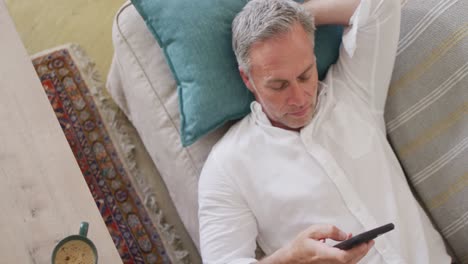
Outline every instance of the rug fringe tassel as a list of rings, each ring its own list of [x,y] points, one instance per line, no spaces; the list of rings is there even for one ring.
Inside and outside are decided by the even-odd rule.
[[[123,153],[127,167],[132,175],[134,175],[144,195],[144,204],[152,213],[156,221],[155,224],[158,230],[164,238],[164,241],[168,241],[168,246],[172,249],[169,250],[173,263],[190,263],[188,251],[184,250],[181,240],[172,226],[165,222],[163,213],[157,203],[156,194],[152,188],[147,186],[145,178],[139,170],[136,161],[134,152],[136,147],[130,138],[128,124],[120,120],[120,116],[125,116],[107,95],[103,92],[104,86],[101,80],[101,76],[97,70],[94,63],[86,54],[85,50],[77,44],[68,44],[63,47],[68,49],[72,56],[76,58],[75,62],[81,64],[79,68],[83,70],[83,78],[87,78],[86,82],[89,84],[89,88],[95,98],[100,101],[101,105],[100,112],[107,122],[111,124],[110,128],[118,133],[113,133],[117,138],[118,143]]]

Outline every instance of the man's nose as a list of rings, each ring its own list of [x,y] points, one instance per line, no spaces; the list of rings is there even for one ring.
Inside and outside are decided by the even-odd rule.
[[[303,87],[296,82],[294,82],[290,87],[288,102],[289,105],[301,107],[304,106],[306,98],[305,91]]]

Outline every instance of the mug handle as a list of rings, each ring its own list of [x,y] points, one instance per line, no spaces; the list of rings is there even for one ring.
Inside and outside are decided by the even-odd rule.
[[[89,225],[88,222],[81,222],[79,231],[79,235],[85,237],[87,237],[88,229]]]

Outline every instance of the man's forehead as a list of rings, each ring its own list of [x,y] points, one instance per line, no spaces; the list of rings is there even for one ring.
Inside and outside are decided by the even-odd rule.
[[[267,59],[260,61],[251,63],[251,67],[250,69],[251,73],[257,75],[261,75],[265,78],[279,78],[283,76],[288,76],[293,74],[298,76],[315,68],[316,64],[315,56],[312,52],[312,54],[309,58],[303,57],[303,59],[299,61],[289,60],[271,60]]]
[[[250,69],[253,71],[265,71],[272,72],[290,70],[303,70],[315,61],[314,47],[313,42],[302,28],[296,28],[287,33],[282,34],[277,37],[264,40],[255,43],[251,46],[249,51]]]

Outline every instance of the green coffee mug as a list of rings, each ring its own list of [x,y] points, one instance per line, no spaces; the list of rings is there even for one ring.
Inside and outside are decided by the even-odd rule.
[[[82,222],[80,226],[79,233],[78,235],[72,235],[65,238],[60,241],[55,247],[52,254],[52,264],[71,264],[75,263],[92,264],[98,264],[98,257],[97,250],[95,246],[92,241],[87,238],[88,229],[89,225],[87,222]]]

